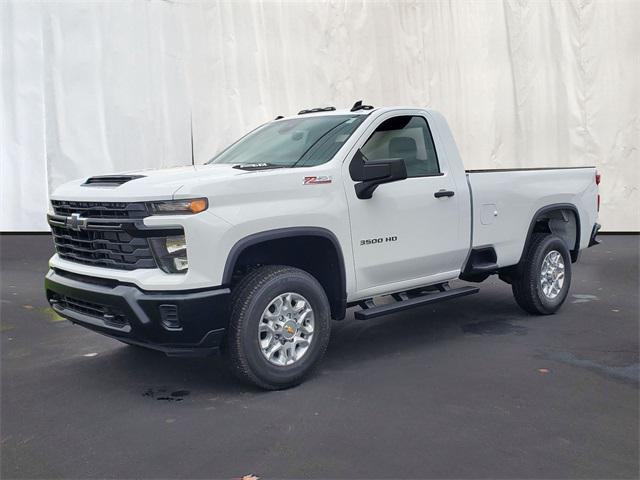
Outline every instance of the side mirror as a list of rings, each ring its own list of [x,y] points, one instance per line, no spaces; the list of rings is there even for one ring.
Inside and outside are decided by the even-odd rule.
[[[360,199],[370,199],[377,186],[381,184],[407,179],[407,174],[404,159],[399,158],[368,161],[362,152],[358,150],[350,163],[349,170],[352,180],[361,182],[355,185],[356,196]]]

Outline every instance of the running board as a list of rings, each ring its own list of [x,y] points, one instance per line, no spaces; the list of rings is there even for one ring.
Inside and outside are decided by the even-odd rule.
[[[433,293],[429,293],[416,297],[406,299],[389,304],[377,306],[374,306],[372,302],[365,302],[363,305],[367,307],[355,312],[354,317],[358,320],[367,320],[388,314],[402,311],[423,306],[429,304],[477,293],[479,289],[478,287],[467,286]]]

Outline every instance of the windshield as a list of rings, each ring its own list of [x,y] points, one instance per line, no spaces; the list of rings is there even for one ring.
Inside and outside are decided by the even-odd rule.
[[[248,134],[213,158],[207,163],[220,164],[230,164],[251,167],[297,167],[319,165],[330,160],[362,122],[367,115],[330,115],[326,116],[299,117],[270,123]]]

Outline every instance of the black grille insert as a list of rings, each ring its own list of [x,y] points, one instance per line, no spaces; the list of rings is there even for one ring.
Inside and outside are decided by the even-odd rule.
[[[106,231],[83,230],[77,231],[52,225],[52,231],[57,252],[61,258],[80,263],[96,266],[128,270],[143,268],[156,268],[156,264],[147,239],[134,237],[114,226],[114,230]]]
[[[69,216],[73,213],[77,213],[86,218],[124,218],[139,219],[144,218],[150,215],[146,203],[142,202],[86,202],[70,201],[52,200],[52,204],[55,214],[60,215]]]
[[[157,266],[147,238],[135,236],[131,228],[135,222],[149,215],[146,204],[142,202],[75,202],[55,200],[52,203],[56,216],[52,216],[49,220],[57,253],[62,259],[94,266],[127,270],[156,268]],[[78,223],[79,218],[84,222]],[[129,227],[128,231],[123,227]]]

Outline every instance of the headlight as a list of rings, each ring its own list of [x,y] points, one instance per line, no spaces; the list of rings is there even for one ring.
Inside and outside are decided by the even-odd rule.
[[[149,240],[158,266],[166,273],[186,273],[188,269],[188,262],[185,235],[175,236],[157,238],[150,238]]]
[[[208,208],[208,202],[206,198],[200,198],[196,199],[175,200],[151,202],[149,203],[151,211],[154,215],[191,214],[200,213]]]

